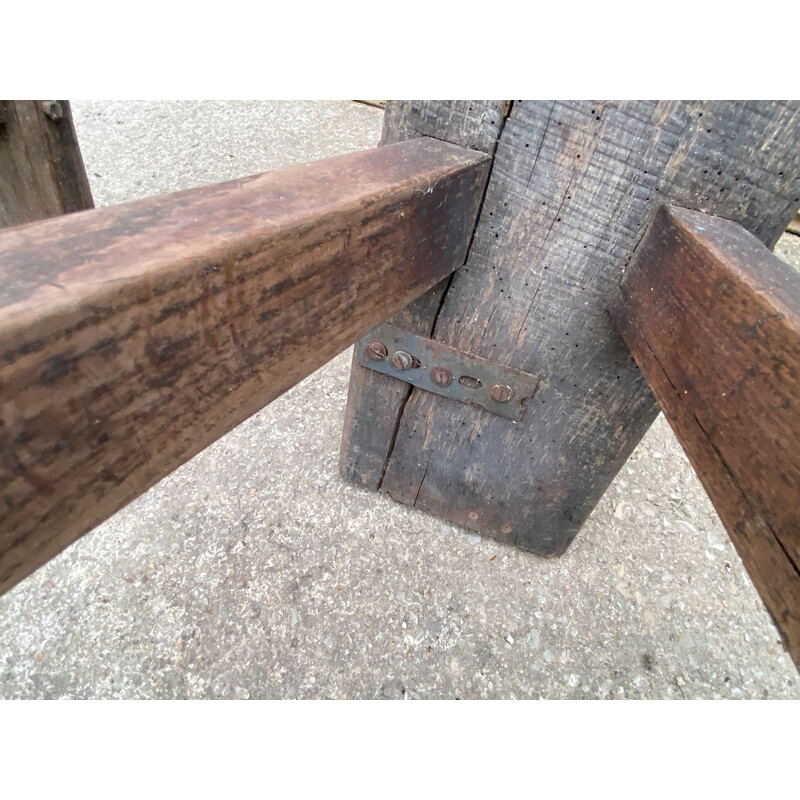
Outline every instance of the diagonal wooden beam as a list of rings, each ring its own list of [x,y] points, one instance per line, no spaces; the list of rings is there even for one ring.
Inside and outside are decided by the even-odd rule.
[[[464,262],[488,170],[488,156],[432,139],[417,140],[222,184],[44,221],[0,232],[0,591],[5,590],[240,422],[346,348],[360,336],[436,284]]]
[[[800,666],[800,366],[800,275],[770,252],[759,240],[733,222],[674,207],[660,208],[622,282],[622,298],[613,312],[617,325],[718,512],[766,606],[782,632],[794,661]]]

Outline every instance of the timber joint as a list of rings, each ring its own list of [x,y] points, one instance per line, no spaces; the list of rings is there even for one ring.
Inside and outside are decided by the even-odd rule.
[[[527,404],[539,385],[538,377],[459,350],[439,342],[412,334],[386,323],[370,333],[369,337],[358,347],[357,358],[362,366],[409,383],[418,388],[480,408],[490,413],[516,421],[523,417]]]

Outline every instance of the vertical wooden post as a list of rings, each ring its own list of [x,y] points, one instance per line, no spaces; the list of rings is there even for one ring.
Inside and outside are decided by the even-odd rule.
[[[354,354],[352,366],[340,461],[341,475],[354,483],[374,490],[380,487],[393,447],[403,409],[411,394],[411,386],[376,372],[360,367]],[[381,146],[422,136],[431,136],[490,155],[494,155],[511,101],[390,101],[386,108]],[[391,323],[413,333],[430,336],[445,294],[452,280],[452,275],[391,318]]]
[[[94,204],[80,151],[68,100],[54,101],[0,101],[0,228],[18,225],[71,212],[93,208]]]
[[[493,168],[467,264],[454,276],[443,295],[402,313],[394,322],[460,349],[543,377],[540,387],[519,424],[368,372],[354,364],[342,452],[342,472],[349,479],[461,525],[544,555],[562,554],[658,412],[655,400],[613,323],[607,309],[620,277],[658,206],[666,202],[732,219],[772,248],[800,204],[800,104],[793,102],[514,102],[497,139]],[[385,139],[404,126],[447,139],[478,130],[487,106],[472,105],[475,120],[450,127],[452,105],[408,103],[388,106]]]

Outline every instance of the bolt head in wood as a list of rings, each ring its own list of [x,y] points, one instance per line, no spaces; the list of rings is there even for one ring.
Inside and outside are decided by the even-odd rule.
[[[490,388],[490,396],[495,402],[504,403],[510,399],[512,395],[512,390],[510,386],[502,384],[493,384]]]
[[[385,323],[372,331],[365,340],[386,344],[390,354],[384,359],[370,359],[363,344],[358,350],[358,362],[361,366],[406,382],[421,389],[483,409],[490,413],[518,422],[526,412],[525,401],[531,399],[540,380],[535,376],[489,360],[456,349],[437,341],[417,335]],[[490,396],[491,387],[495,387],[494,396]]]
[[[436,385],[443,388],[452,384],[454,377],[452,371],[446,367],[437,365],[432,367],[429,372],[430,380]]]
[[[47,117],[56,122],[63,118],[63,108],[57,101],[42,101],[41,106],[42,110]]]
[[[384,360],[388,353],[387,348],[380,341],[372,341],[367,345],[366,352],[367,357],[373,360]]]
[[[413,363],[413,357],[405,351],[400,350],[395,352],[390,361],[392,366],[399,370],[404,371],[412,367]]]

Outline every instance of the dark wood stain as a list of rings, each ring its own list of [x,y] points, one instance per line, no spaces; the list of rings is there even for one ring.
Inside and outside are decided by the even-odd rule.
[[[487,156],[429,138],[195,190],[61,217],[0,232],[0,521],[0,590],[8,588],[171,471],[351,344],[355,339],[433,286],[464,262],[489,164]],[[381,258],[373,258],[371,239],[380,230]],[[436,187],[430,194],[418,191],[419,185]]]
[[[800,430],[800,275],[769,252],[760,241],[733,222],[673,207],[660,209],[625,276],[614,314],[621,331],[727,529],[757,589],[784,636],[795,663],[800,664],[800,450],[797,437]]]

